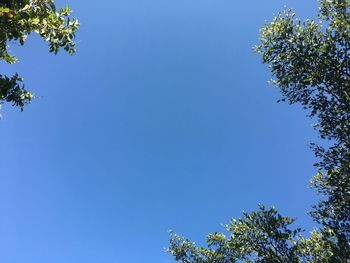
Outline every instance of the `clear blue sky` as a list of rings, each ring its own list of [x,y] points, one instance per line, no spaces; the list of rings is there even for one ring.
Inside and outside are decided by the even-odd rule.
[[[301,18],[313,17],[317,10],[317,2],[301,0],[238,1],[226,0],[151,0],[67,1],[75,11],[74,15],[81,20],[81,28],[78,38],[78,52],[73,58],[63,53],[55,57],[47,52],[46,44],[35,37],[30,37],[25,47],[12,46],[12,50],[21,58],[18,65],[1,65],[1,72],[19,72],[38,98],[22,113],[6,104],[2,110],[3,118],[0,122],[0,262],[5,263],[161,263],[174,262],[164,251],[168,243],[167,229],[171,229],[201,243],[207,233],[222,230],[221,225],[245,211],[256,209],[258,204],[274,205],[284,214],[296,217],[304,228],[310,229],[312,225],[307,213],[317,197],[308,187],[309,178],[315,173],[313,166],[314,156],[307,146],[316,136],[301,107],[275,103],[279,97],[278,90],[266,84],[271,75],[251,48],[257,43],[259,28],[285,5],[294,8]],[[65,1],[57,1],[57,5],[66,5]]]

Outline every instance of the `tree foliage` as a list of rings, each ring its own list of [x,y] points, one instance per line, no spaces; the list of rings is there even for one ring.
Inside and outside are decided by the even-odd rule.
[[[30,34],[34,32],[40,35],[40,37],[49,43],[49,51],[55,54],[62,48],[70,54],[75,53],[75,45],[74,38],[79,26],[78,20],[70,18],[71,11],[68,7],[57,9],[53,0],[5,0],[0,2],[0,59],[11,64],[17,62],[17,58],[13,55],[9,53],[8,48],[10,43],[17,42],[22,46]],[[25,89],[21,79],[17,74],[11,77],[0,75],[0,103],[9,102],[16,106],[18,106],[23,110],[24,105],[32,100],[33,96],[30,91]]]
[[[186,239],[171,232],[171,238],[168,252],[174,256],[175,260],[186,263],[209,263],[254,262],[268,263],[275,262],[283,263],[288,262],[292,263],[297,262],[327,262],[331,257],[331,253],[327,243],[322,239],[322,235],[318,232],[312,232],[311,237],[306,239],[301,236],[301,229],[291,227],[294,219],[280,215],[275,208],[266,209],[264,206],[260,206],[258,211],[250,213],[244,213],[242,218],[235,220],[234,219],[226,226],[227,234],[221,233],[208,234],[207,243],[208,247],[199,247],[194,243]]]
[[[316,122],[314,126],[321,138],[328,141],[327,146],[312,144],[311,147],[319,161],[316,165],[318,172],[311,181],[321,199],[310,214],[318,224],[318,228],[307,238],[302,237],[300,231],[290,230],[290,225],[293,220],[280,216],[275,209],[266,210],[262,207],[256,212],[244,214],[243,218],[232,222],[227,228],[229,236],[227,237],[220,233],[209,235],[207,240],[208,248],[200,248],[184,238],[172,234],[169,251],[180,262],[234,262],[242,260],[246,262],[349,262],[350,258],[350,11],[350,0],[321,0],[318,21],[308,20],[302,21],[296,17],[292,10],[284,10],[261,30],[260,44],[255,49],[261,55],[264,63],[268,64],[273,77],[272,82],[280,91],[282,95],[281,101],[300,104]]]

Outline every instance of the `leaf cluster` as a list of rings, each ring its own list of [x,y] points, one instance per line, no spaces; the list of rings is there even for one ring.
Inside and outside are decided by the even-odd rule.
[[[0,2],[0,59],[11,64],[17,62],[17,58],[13,55],[9,53],[8,49],[10,43],[17,42],[21,45],[24,45],[27,38],[33,32],[39,34],[41,38],[48,42],[49,46],[49,52],[57,54],[61,48],[70,54],[74,54],[76,52],[74,39],[79,26],[79,21],[70,17],[71,10],[68,7],[57,9],[53,0],[7,0]],[[0,104],[6,101],[10,102],[14,105],[18,106],[22,109],[25,104],[31,101],[32,97],[31,93],[18,84],[17,84],[16,92],[6,97],[0,97]],[[21,78],[16,75],[12,77],[3,76],[3,80],[0,89],[0,94],[6,94],[13,91],[13,81],[16,80],[20,82]]]
[[[175,260],[185,263],[213,263],[256,262],[264,263],[277,262],[283,263],[286,262],[326,262],[331,256],[328,250],[323,250],[326,246],[322,240],[320,243],[321,238],[319,232],[313,232],[310,238],[306,239],[301,236],[302,229],[290,227],[294,223],[294,219],[280,215],[274,207],[267,209],[261,205],[257,211],[249,213],[244,213],[242,218],[231,220],[230,224],[226,225],[227,235],[218,232],[208,235],[207,242],[208,247],[199,247],[194,243],[186,239],[171,232],[170,246],[167,251],[174,256]]]

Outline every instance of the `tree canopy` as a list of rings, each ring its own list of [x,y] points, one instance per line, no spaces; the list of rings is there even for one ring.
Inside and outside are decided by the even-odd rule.
[[[234,219],[226,226],[227,234],[217,232],[208,235],[207,240],[207,247],[199,247],[193,242],[171,232],[170,246],[167,251],[172,254],[177,261],[187,263],[195,262],[198,263],[206,263],[213,262],[217,263],[244,262],[260,262],[265,263],[278,262],[282,263],[289,262],[326,262],[332,258],[331,249],[329,244],[323,238],[321,233],[316,231],[312,232],[310,238],[303,238],[301,235],[302,230],[291,226],[294,221],[294,219],[280,215],[274,207],[267,209],[263,206],[260,206],[258,211],[250,213],[244,213],[242,218]]]
[[[49,51],[56,55],[62,48],[70,54],[75,54],[75,44],[74,39],[79,26],[79,21],[70,17],[71,10],[67,7],[63,8],[57,8],[53,0],[6,0],[0,2],[0,59],[11,64],[17,62],[17,58],[8,52],[9,43],[17,42],[21,45],[24,45],[27,38],[30,34],[34,32],[40,35],[40,37],[49,43]],[[22,78],[17,74],[9,77],[0,74],[0,103],[9,102],[23,110],[23,107],[32,100],[33,96],[31,92],[26,90],[22,82]]]
[[[281,101],[300,104],[316,122],[314,126],[320,137],[328,141],[327,146],[310,144],[319,162],[315,164],[318,174],[312,178],[311,182],[320,195],[320,201],[314,207],[310,214],[317,224],[316,230],[307,238],[303,237],[301,230],[292,228],[293,219],[281,216],[275,208],[266,209],[262,206],[258,211],[244,214],[242,218],[227,225],[228,236],[221,233],[210,234],[207,239],[208,248],[199,247],[185,238],[172,234],[169,251],[178,262],[234,262],[243,260],[247,262],[348,262],[350,258],[350,56],[350,0],[321,0],[317,21],[312,20],[300,21],[291,9],[283,11],[261,30],[260,44],[254,48],[262,57],[264,63],[268,65],[273,76],[272,83],[278,88],[282,95]]]

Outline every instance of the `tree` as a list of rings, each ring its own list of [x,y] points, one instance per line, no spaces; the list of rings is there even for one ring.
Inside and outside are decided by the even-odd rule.
[[[244,213],[243,217],[237,220],[232,220],[226,227],[228,236],[222,233],[217,233],[209,234],[207,238],[208,247],[198,247],[192,242],[171,232],[171,238],[168,252],[174,256],[175,260],[186,263],[208,263],[255,262],[269,263],[274,262],[287,263],[302,262],[326,262],[331,259],[331,249],[328,243],[322,239],[322,235],[318,232],[312,232],[310,238],[306,239],[301,236],[301,228],[294,229],[290,226],[295,220],[291,218],[281,216],[275,208],[266,209],[264,206],[260,206],[258,211],[250,213]]]
[[[56,55],[62,48],[70,54],[75,54],[75,45],[74,38],[79,26],[78,20],[70,18],[71,11],[68,7],[57,9],[53,0],[5,0],[0,2],[0,59],[11,64],[17,62],[17,58],[8,52],[8,45],[12,42],[17,42],[23,46],[29,34],[34,32],[40,35],[43,39],[49,43],[49,51]],[[4,75],[0,75],[0,105],[7,101],[15,106],[19,106],[22,111],[24,106],[32,100],[33,96],[31,92],[25,89],[22,83],[22,78],[16,73],[14,76],[10,77]]]
[[[315,128],[321,138],[328,141],[327,146],[310,144],[319,162],[315,164],[319,172],[312,178],[312,184],[321,196],[321,200],[310,213],[319,227],[309,238],[303,238],[299,230],[291,230],[290,225],[294,220],[280,216],[274,208],[268,210],[261,208],[256,212],[246,214],[237,221],[233,221],[226,227],[229,233],[229,238],[219,233],[209,235],[207,240],[208,248],[197,247],[185,238],[172,234],[168,251],[180,262],[235,262],[241,260],[249,262],[349,262],[350,258],[350,56],[350,0],[320,0],[320,7],[317,21],[310,20],[302,21],[296,17],[292,10],[284,10],[261,30],[260,43],[255,49],[262,57],[264,63],[269,65],[273,78],[272,82],[280,91],[282,95],[281,101],[287,101],[292,104],[299,103],[308,111],[308,116],[316,120]]]

